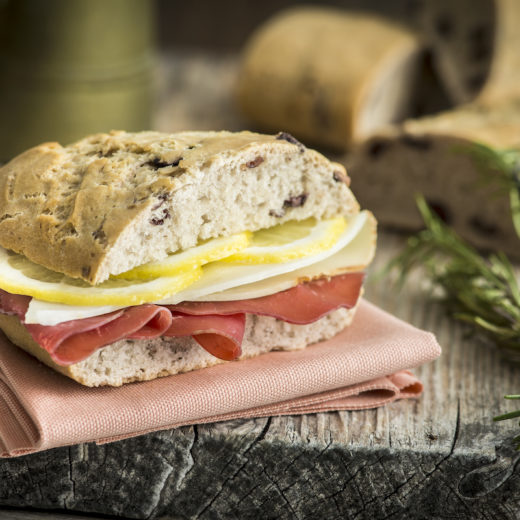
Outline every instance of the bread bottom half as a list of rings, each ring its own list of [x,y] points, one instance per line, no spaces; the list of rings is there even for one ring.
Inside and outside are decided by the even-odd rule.
[[[0,327],[11,342],[28,352],[53,369],[73,379],[83,385],[91,387],[104,386],[120,386],[125,383],[148,380],[216,365],[225,362],[209,354],[192,337],[164,337],[141,340],[121,340],[100,349],[86,359],[76,364],[68,366],[57,365],[46,351],[37,344],[17,317],[0,314]],[[246,326],[242,346],[242,355],[240,359],[247,359],[274,350],[300,350],[311,344],[329,339],[351,324],[356,308],[348,309],[341,308],[331,312],[322,318],[310,324],[300,325],[291,324],[274,318],[248,314],[246,318]]]

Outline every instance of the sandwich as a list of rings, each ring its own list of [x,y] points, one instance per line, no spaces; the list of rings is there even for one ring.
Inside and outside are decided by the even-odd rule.
[[[350,325],[362,292],[364,271],[374,255],[377,223],[369,211],[362,211],[350,189],[346,169],[305,146],[284,131],[272,136],[246,132],[128,133],[120,131],[90,136],[66,147],[48,142],[22,153],[0,168],[0,327],[9,340],[55,370],[86,386],[119,386],[260,355],[271,350],[297,350],[332,337]]]

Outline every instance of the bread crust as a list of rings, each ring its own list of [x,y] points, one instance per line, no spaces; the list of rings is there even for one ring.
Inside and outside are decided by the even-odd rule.
[[[273,136],[244,132],[185,132],[176,134],[112,132],[90,136],[64,148],[56,143],[42,144],[20,155],[0,169],[0,245],[16,252],[45,267],[94,284],[148,261],[159,259],[176,250],[194,246],[198,241],[248,230],[254,231],[293,219],[326,218],[340,214],[350,215],[359,212],[359,207],[348,187],[344,168],[302,145],[286,134]]]

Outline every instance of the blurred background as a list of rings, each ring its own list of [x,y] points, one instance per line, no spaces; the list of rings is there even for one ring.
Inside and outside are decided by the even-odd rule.
[[[406,109],[383,106],[394,120],[436,111],[471,99],[484,85],[491,65],[499,0],[485,0],[449,2],[445,0],[341,0],[318,2],[287,0],[245,1],[241,2],[200,0],[188,3],[169,0],[0,0],[0,63],[3,72],[0,87],[3,120],[0,138],[0,158],[5,161],[22,150],[43,140],[71,141],[89,133],[117,128],[132,130],[152,127],[167,130],[179,129],[187,122],[197,128],[244,127],[277,127],[285,121],[259,122],[243,100],[237,104],[232,98],[239,82],[240,69],[238,61],[257,34],[290,9],[303,12],[307,6],[318,11],[332,8],[329,18],[346,17],[344,26],[326,29],[331,20],[324,20],[325,32],[331,32],[333,41],[320,43],[310,62],[303,44],[312,46],[321,28],[304,29],[307,20],[296,21],[275,44],[286,54],[293,77],[273,78],[274,82],[289,82],[302,73],[302,68],[314,69],[321,60],[336,61],[342,69],[333,78],[328,71],[323,71],[325,87],[330,89],[333,82],[346,92],[362,88],[367,77],[378,73],[386,82],[399,83],[385,76],[387,68],[400,67],[401,63],[377,65],[390,47],[390,60],[406,60],[414,53],[421,54],[398,86],[409,98]],[[178,88],[192,88],[200,95],[220,92],[227,95],[226,110],[235,112],[220,120],[214,120],[216,107],[208,103],[203,113],[195,99],[184,101],[189,107],[174,109],[164,100],[168,93],[174,96]],[[365,51],[378,42],[378,33],[384,32],[389,24],[394,24],[413,34],[414,42],[405,44],[406,50],[399,49],[403,35],[379,37],[383,44],[371,56]],[[350,143],[349,131],[342,127],[336,136],[321,138],[321,144],[343,149]],[[187,70],[184,58],[205,59],[207,78],[197,78],[197,67]],[[349,71],[349,62],[360,52],[374,63],[361,71],[357,64]],[[319,80],[309,77],[305,89],[320,90]],[[366,18],[349,25],[348,14],[365,13]],[[350,106],[334,106],[347,120]],[[320,142],[312,132],[302,131],[309,142]],[[189,111],[190,120],[168,121]],[[381,19],[380,28],[365,22]],[[234,58],[235,74],[228,70]]]
[[[174,0],[157,0],[159,41],[161,48],[180,47],[229,52],[239,52],[246,43],[252,32],[272,16],[289,7],[302,6],[328,6],[377,14],[415,26],[418,22],[424,0],[331,0],[327,1],[267,0],[260,1],[246,0],[239,2],[228,0],[213,1],[209,0],[199,0],[186,5]]]
[[[5,162],[27,148],[44,141],[71,142],[91,133],[122,129],[133,131],[150,129],[171,132],[190,129],[211,130],[251,130],[273,133],[283,130],[346,165],[361,204],[373,209],[381,224],[408,230],[421,225],[413,198],[414,192],[424,193],[440,215],[476,245],[486,248],[497,246],[520,256],[505,197],[474,191],[469,206],[466,195],[484,169],[490,175],[498,168],[461,151],[482,145],[494,153],[506,149],[520,150],[520,0],[340,0],[317,2],[286,0],[243,1],[109,0],[0,0],[0,162]]]

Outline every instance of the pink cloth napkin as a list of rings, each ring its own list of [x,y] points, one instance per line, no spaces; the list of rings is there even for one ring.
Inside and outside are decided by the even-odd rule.
[[[295,352],[274,352],[249,360],[228,363],[197,371],[116,388],[86,388],[49,369],[11,344],[2,336],[0,340],[0,456],[14,456],[55,447],[92,441],[107,442],[182,425],[273,415],[310,413],[334,410],[351,410],[376,407],[397,399],[419,396],[423,385],[407,370],[439,357],[440,349],[433,335],[412,327],[363,300],[355,317],[353,325],[332,339]]]

